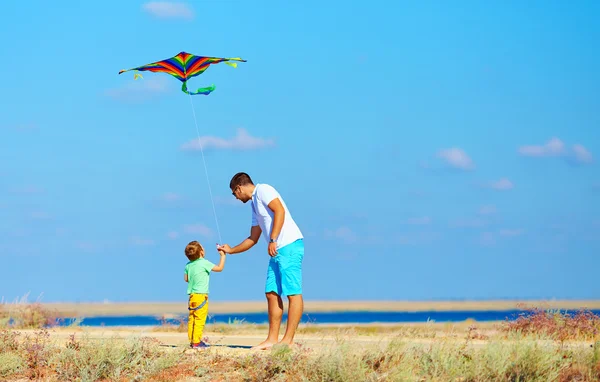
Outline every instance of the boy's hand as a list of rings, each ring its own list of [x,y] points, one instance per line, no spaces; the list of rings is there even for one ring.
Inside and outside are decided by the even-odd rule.
[[[223,251],[221,250],[217,251],[219,252],[220,256],[224,256],[227,254]]]

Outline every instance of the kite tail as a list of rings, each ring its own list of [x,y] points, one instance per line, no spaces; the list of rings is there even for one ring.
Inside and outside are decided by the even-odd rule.
[[[194,92],[190,92],[187,87],[186,81],[184,81],[181,88],[184,93],[191,95],[208,95],[213,91],[216,89],[215,85],[210,85],[212,86],[196,89],[198,90]]]

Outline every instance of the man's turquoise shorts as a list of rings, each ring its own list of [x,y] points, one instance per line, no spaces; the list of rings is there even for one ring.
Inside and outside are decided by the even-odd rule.
[[[265,293],[276,292],[279,296],[284,295],[288,296],[302,294],[302,264],[304,253],[304,247],[303,238],[278,249],[277,255],[271,258],[268,266]]]

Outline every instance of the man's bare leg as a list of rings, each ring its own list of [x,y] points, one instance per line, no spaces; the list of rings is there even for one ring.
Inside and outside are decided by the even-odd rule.
[[[273,292],[268,292],[266,296],[268,304],[269,328],[269,331],[267,339],[261,343],[251,348],[254,349],[264,350],[269,348],[276,344],[278,340],[280,326],[283,313],[283,304],[282,300],[280,296]]]
[[[283,344],[292,345],[296,330],[301,319],[303,311],[303,298],[301,294],[296,295],[288,296],[289,302],[288,314],[288,318],[285,335],[279,343]]]

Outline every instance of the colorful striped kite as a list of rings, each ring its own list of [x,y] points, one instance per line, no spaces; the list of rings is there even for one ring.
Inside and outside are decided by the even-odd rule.
[[[144,71],[159,72],[169,74],[176,78],[182,82],[182,91],[191,95],[199,95],[197,94],[207,95],[214,91],[215,85],[198,89],[197,91],[193,92],[188,91],[186,82],[191,78],[202,74],[212,64],[216,64],[222,62],[233,67],[237,67],[237,63],[228,61],[234,61],[247,62],[240,58],[222,58],[199,56],[184,52],[181,52],[174,57],[157,62],[130,69],[119,71],[119,74],[129,71]],[[142,76],[138,74],[134,74],[134,79]]]

